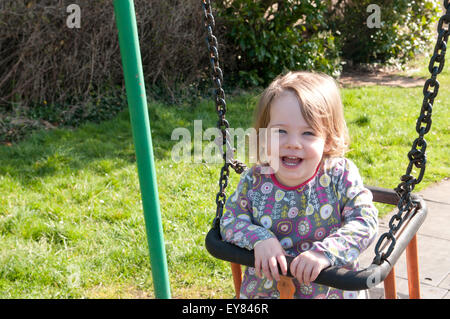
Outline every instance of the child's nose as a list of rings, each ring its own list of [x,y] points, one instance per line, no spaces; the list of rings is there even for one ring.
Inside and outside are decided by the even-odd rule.
[[[289,136],[287,141],[285,145],[286,148],[295,149],[302,149],[303,147],[303,146],[299,138],[295,136]]]

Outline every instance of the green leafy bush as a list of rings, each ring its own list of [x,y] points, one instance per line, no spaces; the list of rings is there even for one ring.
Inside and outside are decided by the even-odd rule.
[[[232,56],[225,56],[225,62],[226,72],[231,73],[240,85],[264,85],[271,81],[277,75],[286,70],[303,69],[321,71],[331,74],[338,75],[340,70],[339,57],[339,51],[335,43],[336,39],[328,28],[324,15],[328,9],[325,3],[319,0],[307,1],[281,1],[235,0],[233,1],[219,1],[215,3],[218,19],[221,26],[220,31],[225,38],[218,41],[225,41],[225,49],[232,52]]]
[[[334,2],[332,9],[328,12],[327,17],[329,24],[339,41],[342,50],[341,54],[344,59],[357,63],[405,63],[416,54],[421,52],[427,47],[429,40],[435,38],[432,33],[434,24],[437,19],[439,6],[439,1],[431,0],[357,0],[339,0]],[[367,26],[367,19],[376,12],[367,8],[372,4],[376,4],[379,9],[380,27]]]
[[[254,85],[265,85],[277,75],[286,70],[301,69],[321,71],[333,75],[341,73],[342,59],[358,64],[374,63],[385,64],[403,64],[428,47],[430,39],[434,39],[432,31],[437,18],[439,3],[434,0],[376,0],[329,0],[323,1],[315,0],[303,1],[297,0],[287,1],[265,0],[232,0],[215,2],[219,24],[219,43],[224,42],[221,47],[224,56],[225,73],[231,77],[231,81],[243,86]],[[370,5],[377,5],[380,10],[380,26],[370,28],[366,22],[374,11],[368,10]]]

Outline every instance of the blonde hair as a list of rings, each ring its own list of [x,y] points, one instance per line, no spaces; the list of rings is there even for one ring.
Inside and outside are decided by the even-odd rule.
[[[342,103],[338,87],[334,79],[326,74],[302,71],[297,71],[278,76],[263,92],[259,100],[254,119],[254,127],[258,133],[260,128],[267,128],[270,120],[270,108],[273,100],[284,92],[288,90],[292,92],[297,96],[301,109],[301,113],[305,120],[313,129],[321,134],[325,137],[325,144],[327,148],[323,155],[324,158],[343,156],[348,149],[349,141],[348,131],[344,116]],[[261,142],[258,137],[258,141],[259,147]]]

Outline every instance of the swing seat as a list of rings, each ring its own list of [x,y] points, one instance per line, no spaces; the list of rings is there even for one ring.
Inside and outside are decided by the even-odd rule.
[[[411,198],[418,206],[406,213],[402,227],[394,234],[396,243],[390,255],[386,258],[382,257],[381,261],[378,265],[375,258],[369,266],[365,269],[356,271],[346,269],[339,267],[329,267],[321,271],[321,272],[314,282],[316,283],[343,290],[354,291],[363,290],[372,288],[385,280],[392,270],[397,261],[409,244],[426,218],[427,212],[427,208],[425,203],[422,198],[412,193]],[[213,257],[236,264],[254,267],[254,252],[223,241],[222,242],[218,221],[215,226],[209,231],[205,239],[205,245],[207,250]],[[365,186],[372,191],[375,202],[395,205],[398,201],[398,195],[392,190],[369,186]],[[288,267],[288,272],[287,276],[293,277],[289,270],[293,257],[286,256]],[[380,252],[387,248],[387,244],[381,248]]]

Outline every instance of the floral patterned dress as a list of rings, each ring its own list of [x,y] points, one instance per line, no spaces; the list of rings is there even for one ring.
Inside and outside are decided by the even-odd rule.
[[[358,270],[358,255],[369,246],[376,236],[378,228],[378,213],[372,202],[372,193],[364,187],[357,168],[351,160],[344,158],[331,158],[323,160],[312,177],[307,181],[295,187],[285,187],[278,182],[274,174],[261,174],[261,166],[255,166],[243,173],[236,191],[228,198],[220,224],[222,238],[226,241],[247,249],[252,250],[257,242],[274,237],[278,239],[288,255],[296,256],[307,250],[322,252],[329,258],[332,266],[340,266],[353,270]],[[255,268],[246,267],[241,288],[241,298],[279,298],[276,282],[255,276]],[[293,282],[296,288],[294,298],[359,298],[363,294],[353,291],[344,291],[313,283],[304,286],[294,278]]]

